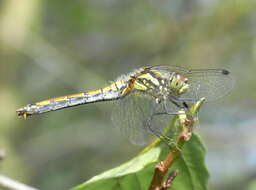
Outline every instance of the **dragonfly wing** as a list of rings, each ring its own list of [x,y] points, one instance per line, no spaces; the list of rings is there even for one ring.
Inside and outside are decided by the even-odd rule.
[[[136,97],[132,95],[128,95],[123,98],[117,101],[114,107],[112,114],[112,120],[114,124],[120,131],[124,136],[128,137],[130,141],[134,144],[139,145],[143,145],[145,144],[143,122],[144,124],[143,112],[139,111],[141,109],[140,105],[138,108],[138,101]]]
[[[234,81],[232,77],[228,72],[229,71],[221,70],[190,70],[192,71],[188,71],[185,75],[188,79],[188,83],[190,84],[190,88],[189,89],[185,94],[180,97],[182,98],[196,100],[201,99],[199,98],[205,97],[207,101],[210,101],[218,99],[224,96],[230,92],[234,85]]]
[[[194,101],[199,99],[200,98],[204,97],[209,101],[218,99],[224,96],[230,92],[234,85],[234,81],[231,75],[227,70],[217,69],[205,69],[191,70],[180,67],[174,66],[155,66],[151,67],[151,69],[152,70],[163,73],[167,73],[171,74],[173,72],[179,73],[188,78],[188,82],[190,85],[190,89],[183,95],[181,97],[186,99],[190,99]]]
[[[150,70],[162,72],[167,72],[171,73],[174,72],[183,73],[187,73],[188,71],[188,69],[182,67],[176,66],[164,65],[160,65],[158,66],[152,66],[150,69]]]
[[[163,121],[161,117],[151,117],[154,113],[159,107],[154,98],[145,95],[137,94],[131,94],[117,101],[116,105],[114,107],[112,115],[112,120],[115,126],[119,127],[118,128],[124,136],[128,137],[130,141],[134,144],[139,145],[144,145],[153,137],[148,134],[151,133],[149,126],[155,130],[160,134],[160,131],[155,127],[159,126],[160,121]]]
[[[152,140],[152,132],[156,137],[162,136],[163,129],[167,126],[167,124],[170,120],[171,116],[166,113],[172,111],[171,107],[174,108],[174,106],[166,106],[166,102],[162,101],[160,104],[156,103],[155,98],[148,96],[139,94],[132,94],[125,97],[118,101],[114,107],[112,115],[112,121],[118,128],[124,136],[128,137],[130,141],[134,144],[139,145],[145,145],[148,141]]]

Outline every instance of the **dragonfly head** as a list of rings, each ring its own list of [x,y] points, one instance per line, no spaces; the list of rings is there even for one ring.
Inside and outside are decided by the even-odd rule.
[[[175,73],[175,74],[171,76],[170,81],[170,86],[172,93],[176,96],[178,96],[184,94],[189,88],[188,79],[185,77],[177,73]]]

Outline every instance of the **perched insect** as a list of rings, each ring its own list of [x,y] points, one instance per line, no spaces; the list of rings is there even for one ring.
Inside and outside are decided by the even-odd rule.
[[[229,71],[220,69],[189,70],[180,67],[164,66],[148,66],[136,70],[126,75],[123,75],[106,87],[93,91],[86,92],[54,98],[27,105],[17,110],[18,115],[25,118],[31,115],[44,113],[78,105],[92,103],[102,101],[115,101],[116,105],[113,111],[113,115],[112,119],[117,126],[121,126],[122,131],[136,144],[142,144],[145,132],[149,132],[154,134],[160,138],[162,130],[157,128],[159,122],[165,122],[161,116],[175,115],[175,108],[187,108],[192,101],[192,103],[203,97],[207,100],[212,100],[220,98],[229,92],[233,85]]]

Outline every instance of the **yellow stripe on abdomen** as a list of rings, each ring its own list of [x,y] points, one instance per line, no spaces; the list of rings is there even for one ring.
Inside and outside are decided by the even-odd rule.
[[[103,88],[97,90],[68,95],[49,99],[37,102],[33,104],[29,104],[17,110],[18,115],[26,117],[27,116],[35,114],[39,114],[47,112],[75,106],[83,104],[92,103],[100,101],[107,101],[120,98],[120,94],[121,94],[115,83],[112,83],[112,84]]]
[[[47,100],[39,101],[41,102],[36,102],[35,105],[40,106],[42,106],[50,104],[56,102],[64,101],[69,100],[73,98],[76,98],[83,97],[87,95],[91,95],[91,96],[103,93],[105,93],[112,90],[113,91],[117,91],[117,89],[113,82],[112,84],[103,88],[97,90],[86,92],[79,93],[63,96],[58,97],[49,99]]]
[[[84,93],[76,93],[78,94],[74,94],[63,96],[58,97],[49,99],[48,100],[44,100],[39,102],[36,102],[35,105],[42,106],[50,104],[56,102],[65,101],[73,98],[82,97],[86,94]]]

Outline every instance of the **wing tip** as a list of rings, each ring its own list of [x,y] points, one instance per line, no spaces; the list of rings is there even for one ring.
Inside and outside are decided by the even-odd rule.
[[[231,74],[230,73],[228,70],[224,69],[222,70],[222,74],[227,75]]]

